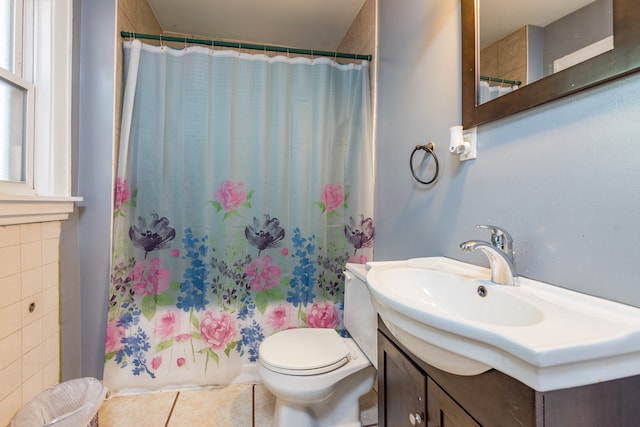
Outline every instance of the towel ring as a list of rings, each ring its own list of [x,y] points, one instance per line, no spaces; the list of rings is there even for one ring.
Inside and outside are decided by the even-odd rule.
[[[411,172],[415,180],[422,184],[426,184],[425,185],[433,183],[436,179],[438,175],[439,171],[439,163],[437,157],[435,153],[435,146],[433,142],[430,142],[424,145],[419,145],[414,148],[410,157],[409,163]],[[424,181],[417,177],[413,167],[413,158],[416,152],[423,150],[430,154],[434,158],[436,168],[435,173],[432,179],[428,181]]]

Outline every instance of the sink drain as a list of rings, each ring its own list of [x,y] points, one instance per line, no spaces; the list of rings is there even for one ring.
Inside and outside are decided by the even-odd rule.
[[[488,293],[488,291],[485,286],[481,285],[477,287],[477,292],[480,297],[485,297]]]

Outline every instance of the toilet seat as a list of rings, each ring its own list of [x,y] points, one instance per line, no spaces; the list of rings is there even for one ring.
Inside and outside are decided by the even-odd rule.
[[[259,349],[260,361],[266,368],[275,372],[290,375],[304,376],[321,374],[332,371],[346,364],[349,360],[349,349],[344,341],[334,329],[310,328],[301,328],[281,331],[265,339]]]

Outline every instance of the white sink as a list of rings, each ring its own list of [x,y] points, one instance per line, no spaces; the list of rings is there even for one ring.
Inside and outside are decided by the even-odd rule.
[[[368,262],[367,282],[378,314],[395,337],[419,358],[440,369],[460,375],[476,375],[494,367],[539,391],[545,391],[583,385],[640,374],[640,309],[571,291],[562,288],[520,277],[518,286],[497,285],[489,280],[490,271],[484,268],[441,257],[413,259],[412,261]]]

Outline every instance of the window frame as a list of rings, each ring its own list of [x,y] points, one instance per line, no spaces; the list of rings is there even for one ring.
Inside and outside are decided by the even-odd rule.
[[[19,0],[23,3],[22,40],[22,56],[19,60],[25,80],[34,82],[34,102],[30,103],[34,111],[30,123],[27,117],[33,139],[32,152],[28,153],[33,162],[31,182],[21,185],[14,183],[0,182],[0,226],[4,225],[65,219],[73,211],[74,203],[83,199],[71,196],[71,143],[72,139],[71,124],[72,54],[73,0],[38,1],[30,0]]]
[[[0,187],[1,191],[13,194],[36,194],[33,183],[34,179],[34,141],[35,119],[35,86],[30,82],[18,75],[10,72],[0,67],[0,80],[23,90],[26,95],[25,100],[23,123],[24,141],[24,156],[25,160],[22,166],[25,180],[17,182],[7,181],[0,181]]]

